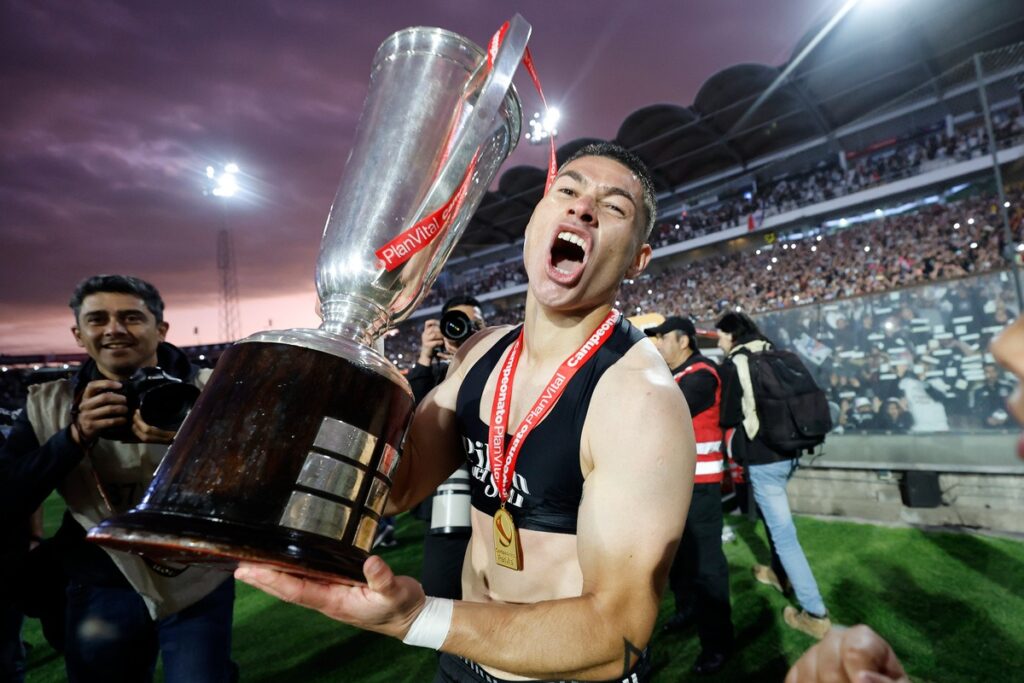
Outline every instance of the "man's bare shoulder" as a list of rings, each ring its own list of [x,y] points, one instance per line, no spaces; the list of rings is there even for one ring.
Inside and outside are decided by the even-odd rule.
[[[628,396],[622,392],[640,392],[642,396],[649,394],[653,391],[657,394],[665,393],[671,395],[680,393],[671,373],[662,357],[650,340],[644,339],[632,346],[620,361],[611,366],[602,378],[595,391],[599,396],[605,392],[613,392],[623,399]]]
[[[671,449],[667,444],[682,444],[692,439],[691,419],[687,405],[664,360],[650,341],[643,340],[635,345],[600,378],[589,407],[584,430],[587,447],[581,455],[585,473],[596,463],[598,453],[628,452],[632,460],[646,457],[659,458]]]

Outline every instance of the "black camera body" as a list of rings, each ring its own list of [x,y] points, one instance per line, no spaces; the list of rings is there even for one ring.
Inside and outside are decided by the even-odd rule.
[[[106,429],[99,433],[102,438],[130,443],[139,442],[131,427],[132,416],[138,409],[144,422],[151,426],[168,431],[175,431],[180,427],[199,395],[199,388],[167,373],[159,366],[139,368],[128,380],[122,381],[122,388],[116,392],[126,396],[128,409],[128,424]]]
[[[475,333],[481,329],[480,323],[472,319],[464,312],[456,309],[452,309],[445,313],[440,320],[440,329],[443,336],[457,346],[461,345],[465,341]]]

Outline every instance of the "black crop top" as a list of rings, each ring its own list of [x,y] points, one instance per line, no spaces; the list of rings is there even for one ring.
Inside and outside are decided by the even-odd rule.
[[[574,376],[553,408],[528,436],[521,447],[513,477],[512,487],[507,505],[518,528],[557,533],[575,534],[583,484],[580,462],[581,435],[592,394],[601,376],[644,336],[623,317],[603,346]],[[518,337],[521,327],[516,327],[501,339],[469,369],[460,387],[457,399],[456,416],[471,475],[471,499],[473,507],[488,515],[493,515],[500,506],[492,477],[487,446],[489,426],[480,419],[481,396],[486,382],[505,351]],[[506,439],[506,448],[511,434],[518,425],[510,425]],[[485,415],[491,412],[489,403]]]

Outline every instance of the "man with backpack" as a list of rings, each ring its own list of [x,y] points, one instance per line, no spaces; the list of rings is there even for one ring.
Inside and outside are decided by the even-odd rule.
[[[665,624],[665,631],[682,630],[696,623],[702,651],[693,666],[694,673],[705,675],[716,673],[724,666],[733,645],[728,567],[721,540],[723,525],[721,489],[724,474],[723,435],[719,422],[721,387],[717,365],[699,351],[694,323],[689,318],[670,316],[660,325],[645,330],[667,363],[689,406],[696,438],[697,450],[693,491],[683,535],[669,574],[669,584],[675,596],[676,612]]]
[[[796,468],[801,451],[821,443],[830,425],[824,395],[795,355],[784,351],[777,351],[748,316],[739,312],[728,312],[716,324],[719,334],[719,346],[727,356],[722,366],[722,426],[737,428],[731,443],[735,459],[746,466],[749,482],[767,528],[770,544],[786,576],[780,577],[769,568],[758,565],[754,567],[755,578],[782,591],[784,581],[788,578],[802,610],[787,606],[783,613],[786,624],[820,640],[830,630],[831,623],[812,571],[798,539],[786,493],[786,486]]]

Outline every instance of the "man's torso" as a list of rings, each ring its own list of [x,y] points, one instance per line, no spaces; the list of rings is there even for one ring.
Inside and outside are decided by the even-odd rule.
[[[576,522],[589,468],[587,411],[603,376],[614,382],[614,371],[641,335],[630,326],[620,321],[604,346],[566,385],[565,393],[525,440],[516,463],[507,506],[518,529],[524,566],[518,571],[496,565],[492,521],[500,503],[492,476],[487,444],[491,408],[501,366],[519,329],[494,333],[482,346],[487,345],[465,370],[458,394],[456,414],[465,454],[470,469],[473,506],[471,510],[472,538],[463,569],[463,598],[468,601],[526,603],[580,596],[584,585],[577,552]],[[519,373],[514,378],[509,425],[511,433],[531,407],[550,379],[549,373]]]

